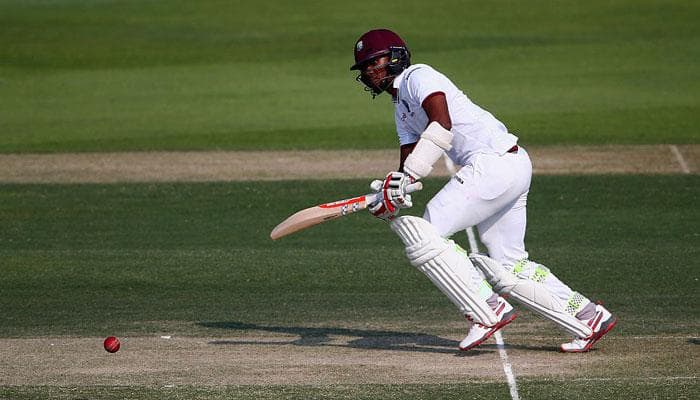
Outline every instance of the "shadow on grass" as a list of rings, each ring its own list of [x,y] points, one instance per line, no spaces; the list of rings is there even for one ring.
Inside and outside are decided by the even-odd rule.
[[[267,326],[238,322],[201,322],[197,325],[208,328],[248,331],[252,330],[300,336],[288,341],[272,341],[263,339],[257,340],[215,340],[208,343],[214,345],[263,345],[278,346],[285,345],[344,347],[361,349],[406,351],[424,353],[430,353],[453,354],[460,357],[468,357],[491,353],[497,350],[497,345],[492,343],[483,344],[477,348],[464,353],[458,350],[459,341],[423,333],[339,328],[320,328],[285,326]],[[505,345],[505,349],[512,348],[545,351],[556,351],[556,348],[544,346]],[[348,341],[335,339],[330,336],[357,337]]]

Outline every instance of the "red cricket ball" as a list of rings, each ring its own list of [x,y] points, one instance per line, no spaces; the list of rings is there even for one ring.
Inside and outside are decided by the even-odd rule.
[[[117,352],[120,348],[120,343],[119,339],[113,336],[108,336],[104,341],[104,348],[107,352],[112,353],[113,353]]]

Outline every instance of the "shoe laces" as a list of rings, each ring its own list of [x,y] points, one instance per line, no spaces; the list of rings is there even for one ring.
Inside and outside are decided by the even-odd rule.
[[[483,328],[487,328],[489,327],[481,323],[477,322],[474,321],[469,315],[465,315],[466,319],[472,323],[474,325],[472,326],[477,326]]]
[[[569,345],[577,347],[585,347],[586,343],[587,345],[588,340],[584,338],[582,338],[575,337],[572,341],[568,343]]]

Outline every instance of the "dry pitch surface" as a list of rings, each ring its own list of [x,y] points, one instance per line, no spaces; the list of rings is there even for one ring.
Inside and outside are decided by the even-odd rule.
[[[331,334],[307,337],[259,329],[225,337],[171,337],[163,336],[122,338],[122,350],[110,355],[102,349],[102,338],[50,337],[0,339],[0,385],[49,385],[72,386],[101,385],[141,385],[163,387],[186,385],[285,384],[325,385],[367,383],[431,383],[477,381],[501,381],[505,379],[501,360],[493,339],[476,350],[466,353],[456,352],[456,345],[467,328],[458,321],[448,321],[435,331],[448,332],[437,336],[377,336],[362,337]],[[32,155],[0,155],[0,182],[54,182],[224,181],[229,180],[379,177],[395,166],[397,155],[394,151],[309,152],[232,152],[128,153]],[[504,330],[507,353],[517,378],[540,376],[552,378],[575,375],[577,380],[659,380],[669,382],[697,382],[697,367],[694,363],[680,364],[675,360],[698,360],[700,355],[695,337],[622,337],[613,332],[600,343],[596,351],[583,355],[560,354],[555,350],[566,335],[552,336],[557,328],[539,319],[535,322],[517,321]],[[529,149],[537,174],[678,173],[699,174],[700,145],[661,145],[657,146],[547,147]],[[373,327],[384,332],[392,326]],[[442,165],[437,174],[447,175]]]
[[[469,381],[501,381],[505,378],[498,350],[493,339],[476,349],[465,353],[456,352],[456,346],[462,335],[456,331],[453,335],[367,338],[337,335],[329,335],[319,338],[252,331],[241,337],[122,337],[122,349],[112,355],[101,348],[102,338],[54,338],[4,339],[0,341],[0,385],[24,385],[89,386],[93,385],[165,387],[187,385],[217,386],[222,385],[316,385],[424,383],[457,383]],[[613,330],[609,337],[600,342],[597,350],[586,354],[562,354],[555,350],[561,338],[536,336],[538,332],[552,333],[557,328],[546,322],[517,324],[517,320],[503,334],[510,363],[517,378],[540,377],[586,380],[646,380],[693,381],[698,371],[691,365],[673,366],[680,357],[686,360],[693,353],[698,356],[697,346],[686,337],[620,337]]]
[[[46,154],[24,155],[0,154],[0,183],[14,182],[19,183],[78,183],[198,181],[317,179],[340,179],[381,177],[398,166],[398,149],[361,151],[199,152],[153,152]],[[697,173],[700,169],[700,145],[645,145],[641,146],[575,146],[571,147],[553,146],[528,148],[536,174],[658,174]],[[448,175],[444,165],[439,162],[434,175]]]

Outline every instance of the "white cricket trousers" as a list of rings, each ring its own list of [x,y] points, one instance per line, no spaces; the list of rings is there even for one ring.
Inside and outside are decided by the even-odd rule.
[[[428,203],[424,217],[436,227],[441,236],[448,237],[471,226],[477,227],[481,241],[487,248],[490,257],[504,265],[512,265],[519,260],[529,258],[524,243],[526,227],[526,203],[532,175],[532,165],[528,153],[520,146],[517,151],[500,156],[492,154],[478,154],[470,158],[468,164],[461,168],[457,173]]]

